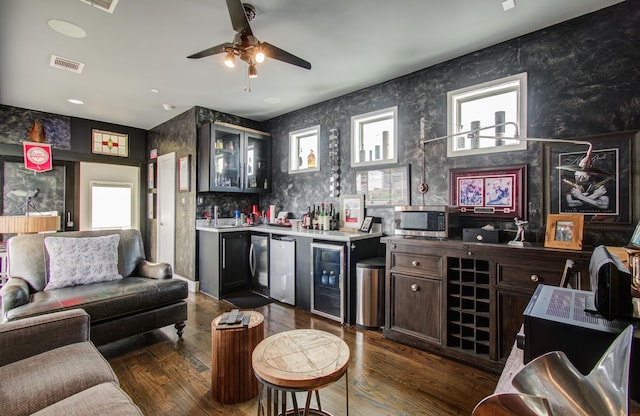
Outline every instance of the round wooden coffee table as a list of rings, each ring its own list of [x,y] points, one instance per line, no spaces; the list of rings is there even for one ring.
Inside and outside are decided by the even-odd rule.
[[[215,318],[211,324],[212,337],[211,380],[211,387],[213,398],[221,404],[230,404],[244,402],[259,394],[259,385],[253,373],[251,362],[253,349],[264,339],[264,318],[261,313],[253,311],[240,311],[246,314],[252,314],[247,328],[243,327],[230,329],[216,329],[222,315]]]
[[[252,361],[254,374],[266,388],[268,414],[281,415],[331,415],[322,410],[318,390],[329,386],[345,375],[346,414],[349,415],[348,396],[348,376],[347,372],[350,355],[350,350],[346,343],[339,338],[329,333],[311,329],[301,329],[278,333],[263,340],[253,351]],[[303,408],[298,407],[295,392],[307,392],[306,402]],[[258,404],[258,415],[264,414],[264,403],[263,394],[260,394]],[[291,393],[293,408],[287,410],[287,393]],[[310,408],[313,392],[316,396],[317,408]]]

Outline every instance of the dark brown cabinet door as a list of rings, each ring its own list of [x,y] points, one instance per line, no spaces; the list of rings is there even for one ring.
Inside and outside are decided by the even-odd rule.
[[[498,345],[498,360],[505,360],[509,355],[515,341],[516,335],[519,331],[523,323],[523,313],[531,297],[531,293],[522,293],[497,290],[497,297]]]
[[[432,343],[441,344],[441,311],[442,299],[441,280],[414,277],[395,273],[391,274],[390,313],[388,325],[390,330],[404,333],[415,338],[419,338]]]

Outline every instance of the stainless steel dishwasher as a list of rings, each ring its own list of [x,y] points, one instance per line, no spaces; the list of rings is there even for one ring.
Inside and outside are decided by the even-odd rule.
[[[295,240],[291,238],[283,236],[272,235],[270,243],[270,297],[278,301],[292,305],[295,305]]]

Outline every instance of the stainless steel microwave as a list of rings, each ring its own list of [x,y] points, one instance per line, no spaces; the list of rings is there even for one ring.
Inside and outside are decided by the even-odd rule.
[[[423,237],[448,238],[450,207],[445,205],[423,205],[421,206],[396,206],[394,213],[394,233],[398,235],[419,236]]]

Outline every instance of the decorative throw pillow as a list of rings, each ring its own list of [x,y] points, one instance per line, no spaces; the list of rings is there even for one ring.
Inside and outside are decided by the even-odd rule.
[[[122,275],[118,274],[118,246],[120,239],[119,234],[105,236],[73,238],[69,237],[45,237],[44,242],[49,258],[49,271],[48,282],[44,290],[122,279]]]

